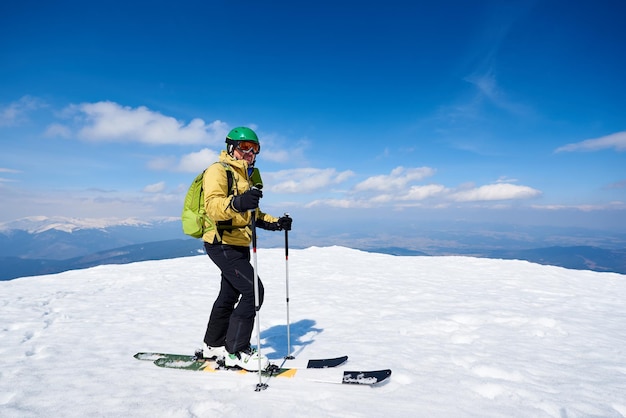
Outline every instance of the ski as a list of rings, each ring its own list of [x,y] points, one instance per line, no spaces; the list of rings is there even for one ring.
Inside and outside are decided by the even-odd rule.
[[[307,361],[306,368],[311,369],[329,368],[333,368],[341,365],[348,360],[348,356],[347,356],[336,357],[338,358],[315,359],[311,359]],[[286,363],[291,367],[296,367],[294,361],[295,360],[287,360]]]
[[[391,375],[392,371],[389,369],[384,369],[380,370],[360,371],[344,371],[343,373],[341,382],[333,381],[309,379],[310,380],[328,383],[355,384],[360,385],[370,385],[370,386],[378,384],[388,379]]]
[[[348,357],[344,356],[333,359],[323,359],[317,360],[312,364],[319,367],[310,367],[300,368],[271,365],[265,370],[261,372],[262,376],[269,378],[276,377],[293,378],[297,376],[314,382],[323,383],[363,385],[376,385],[388,379],[391,374],[391,370],[346,371],[332,368],[335,366],[321,366],[326,360],[330,360],[330,364],[335,364],[340,361],[342,365]],[[214,359],[208,359],[193,355],[141,352],[134,355],[136,359],[152,361],[157,367],[196,371],[200,371],[212,373],[225,372],[244,374],[257,374],[257,372],[251,372],[237,368],[227,368]]]
[[[291,369],[298,368],[320,369],[323,368],[333,368],[342,365],[348,360],[348,355],[334,358],[314,359],[310,359],[303,362],[298,360],[285,360],[283,365],[281,367],[286,366]],[[199,349],[194,356],[167,353],[147,352],[139,352],[134,355],[135,358],[141,360],[155,361],[162,358],[167,358],[175,360],[189,360],[194,357],[197,360],[213,360],[203,358]]]

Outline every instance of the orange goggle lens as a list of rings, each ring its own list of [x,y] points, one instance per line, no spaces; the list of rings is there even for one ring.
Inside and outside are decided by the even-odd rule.
[[[260,145],[257,143],[249,141],[239,141],[237,144],[237,148],[241,151],[245,153],[253,152],[254,154],[258,154],[260,150]]]

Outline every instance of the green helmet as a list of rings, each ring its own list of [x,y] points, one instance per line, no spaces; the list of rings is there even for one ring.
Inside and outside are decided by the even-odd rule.
[[[226,137],[226,142],[229,143],[229,141],[248,141],[256,143],[260,143],[256,134],[252,129],[245,127],[238,127],[231,130]]]
[[[258,138],[256,134],[252,129],[245,127],[238,127],[233,129],[227,134],[226,138],[227,150],[228,154],[232,156],[234,151],[237,146],[238,142],[243,141],[247,141],[259,144],[258,149],[260,151],[260,144]]]

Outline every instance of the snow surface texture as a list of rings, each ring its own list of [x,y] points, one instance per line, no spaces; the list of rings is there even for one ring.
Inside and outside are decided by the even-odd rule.
[[[570,270],[525,262],[459,257],[401,257],[363,252],[339,247],[289,251],[291,345],[298,359],[346,355],[351,357],[341,369],[394,369],[390,381],[377,387],[334,385],[294,379],[270,379],[267,391],[255,392],[258,375],[214,374],[162,369],[132,357],[136,351],[191,353],[201,345],[209,312],[219,286],[218,271],[206,256],[105,266],[0,283],[0,416],[5,417],[292,417],[373,417],[626,417],[626,275]],[[278,362],[286,353],[285,257],[282,249],[258,249],[258,265],[266,290],[266,301],[260,313],[263,351]]]

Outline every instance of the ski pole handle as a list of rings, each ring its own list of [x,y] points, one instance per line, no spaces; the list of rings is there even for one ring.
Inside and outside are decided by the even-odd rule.
[[[288,258],[288,229],[285,229],[285,253],[286,261]],[[283,216],[287,218],[290,218],[290,214],[285,212]]]

